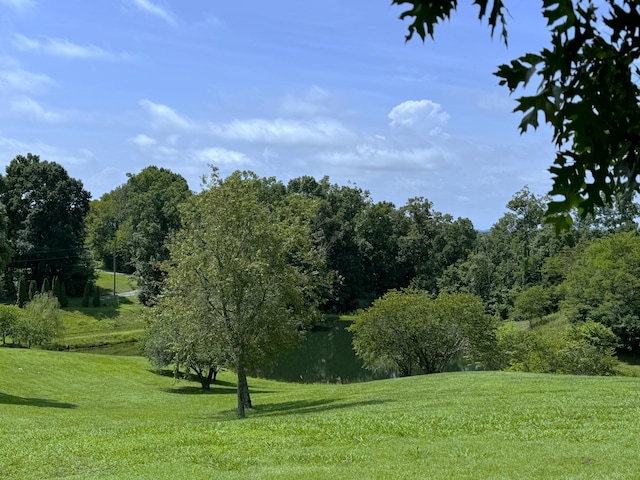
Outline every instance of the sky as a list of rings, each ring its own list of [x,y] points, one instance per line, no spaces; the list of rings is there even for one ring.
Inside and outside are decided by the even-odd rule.
[[[150,164],[184,175],[193,191],[201,190],[200,178],[216,165],[223,176],[240,169],[284,181],[305,175],[367,190],[374,202],[389,201],[400,207],[413,197],[426,197],[437,211],[471,219],[477,229],[487,229],[504,214],[508,200],[526,185],[534,193],[544,195],[551,187],[549,168],[555,156],[548,128],[519,135],[515,99],[492,73],[501,65],[527,52],[536,52],[547,45],[548,35],[538,2],[516,0],[509,2],[509,48],[477,18],[477,7],[462,1],[452,21],[436,27],[435,40],[405,42],[407,23],[397,19],[403,9],[381,0],[246,0],[242,2],[199,0],[0,0],[0,169],[15,157],[29,152],[64,166],[72,177],[81,180],[94,199],[115,188]]]

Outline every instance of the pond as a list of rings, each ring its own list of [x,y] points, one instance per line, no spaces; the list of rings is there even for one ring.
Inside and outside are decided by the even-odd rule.
[[[376,372],[363,368],[363,363],[355,354],[352,345],[352,334],[345,329],[351,324],[347,321],[335,320],[309,333],[303,345],[297,350],[284,354],[275,360],[251,372],[251,376],[255,376],[282,381],[302,383],[348,383],[369,381],[394,377],[395,373],[391,371],[380,371]],[[141,355],[140,343],[127,343],[116,345],[78,350],[87,353],[99,353],[113,355]],[[451,371],[461,371],[468,370],[468,364],[461,356],[454,359],[446,370]]]

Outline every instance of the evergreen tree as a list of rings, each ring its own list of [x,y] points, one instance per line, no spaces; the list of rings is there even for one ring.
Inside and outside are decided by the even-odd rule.
[[[27,303],[29,299],[27,291],[26,280],[22,277],[19,282],[18,296],[17,301],[19,307],[22,308]]]
[[[101,295],[100,288],[99,286],[95,286],[92,303],[93,307],[100,307],[101,305]]]
[[[65,287],[64,282],[60,282],[60,294],[59,299],[60,305],[63,309],[69,305],[69,301],[68,296],[67,296]]]
[[[52,282],[52,291],[55,297],[59,300],[60,298],[60,282],[58,276],[54,276]]]
[[[51,284],[48,278],[46,276],[43,281],[42,286],[41,293],[44,294],[51,291]]]
[[[38,293],[37,283],[35,280],[31,280],[29,284],[28,295],[29,300],[32,300],[34,296]]]
[[[81,304],[82,307],[88,307],[90,302],[91,288],[91,284],[87,281],[85,284],[83,296]]]

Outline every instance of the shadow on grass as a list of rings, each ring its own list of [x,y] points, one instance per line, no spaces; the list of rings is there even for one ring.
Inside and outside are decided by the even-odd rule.
[[[13,405],[33,406],[37,407],[54,408],[72,409],[76,408],[76,405],[68,403],[63,403],[40,398],[30,398],[22,397],[6,394],[0,392],[0,404]]]
[[[304,400],[285,402],[261,404],[257,405],[251,410],[260,416],[277,416],[293,414],[300,414],[315,413],[350,408],[385,404],[391,400],[386,399],[348,402],[341,402],[330,399],[325,399],[321,400]]]
[[[118,307],[115,306],[113,299],[101,300],[101,306],[97,307],[90,306],[86,307],[80,306],[81,299],[72,299],[69,306],[62,309],[69,312],[78,312],[87,316],[92,317],[98,320],[111,319],[118,317],[121,313],[121,307],[135,304],[130,297],[119,297],[118,302]]]
[[[237,389],[236,384],[228,382],[216,381],[216,383],[211,385],[210,390],[204,390],[199,386],[187,386],[163,389],[166,393],[190,395],[207,395],[230,394],[237,394]],[[249,388],[251,394],[257,393],[256,394],[274,393],[276,392],[265,390],[257,390]]]

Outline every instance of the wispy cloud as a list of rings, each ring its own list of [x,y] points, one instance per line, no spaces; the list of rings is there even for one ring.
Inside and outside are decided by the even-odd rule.
[[[55,123],[63,120],[63,116],[60,114],[47,109],[31,98],[26,96],[20,96],[11,101],[11,110],[15,113],[26,116],[34,120],[49,123]]]
[[[82,45],[71,42],[66,39],[50,38],[46,37],[42,40],[27,37],[20,34],[14,34],[12,41],[12,45],[17,49],[21,51],[30,51],[55,56],[72,59],[92,59],[114,61],[130,59],[130,55],[119,53],[114,53],[94,45]]]
[[[139,105],[148,113],[151,118],[153,128],[187,130],[197,129],[197,125],[189,119],[179,114],[173,109],[166,105],[155,103],[147,99],[139,100]]]
[[[4,5],[15,9],[19,11],[23,11],[27,9],[32,7],[34,4],[33,0],[0,0],[0,5]]]
[[[276,119],[272,120],[260,119],[247,119],[224,124],[214,124],[210,126],[210,133],[219,138],[231,141],[238,141],[262,144],[301,145],[313,145],[317,146],[337,144],[348,141],[353,141],[355,134],[338,121],[327,119],[308,121],[301,121],[286,119]]]
[[[0,85],[6,90],[10,90],[14,92],[30,92],[46,90],[48,88],[56,84],[49,76],[29,72],[19,68],[11,70],[0,70]]]
[[[175,25],[177,22],[175,17],[170,13],[168,9],[157,4],[152,2],[151,0],[132,0],[133,4],[142,11],[148,14],[159,18],[172,25]]]
[[[203,163],[217,165],[233,165],[235,166],[248,165],[252,163],[250,159],[243,153],[218,147],[211,148],[208,148],[191,151],[190,156],[195,160]]]

